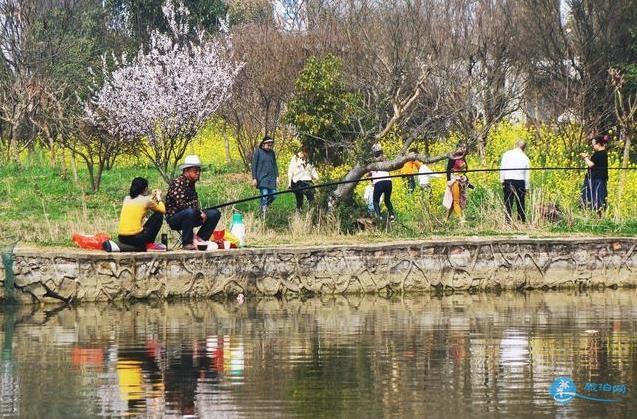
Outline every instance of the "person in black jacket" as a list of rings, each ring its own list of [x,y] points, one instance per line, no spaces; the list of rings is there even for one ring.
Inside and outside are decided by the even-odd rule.
[[[588,168],[582,189],[582,201],[585,207],[596,211],[600,214],[606,207],[608,172],[608,155],[606,148],[609,138],[607,135],[597,135],[591,140],[594,151],[592,155],[585,153],[580,154]]]
[[[273,150],[274,140],[266,135],[260,143],[258,148],[254,151],[252,159],[252,183],[254,187],[258,188],[261,195],[262,195],[260,204],[262,213],[265,214],[267,207],[274,201],[275,197],[269,194],[276,193],[279,178],[276,155]]]

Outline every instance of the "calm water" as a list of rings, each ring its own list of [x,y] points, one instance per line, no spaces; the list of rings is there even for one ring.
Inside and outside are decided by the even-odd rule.
[[[637,290],[582,293],[553,293],[459,295],[440,298],[426,295],[387,300],[370,296],[289,301],[266,300],[238,302],[149,303],[126,305],[85,305],[72,309],[23,308],[0,311],[2,354],[0,369],[0,412],[3,416],[50,417],[135,416],[266,417],[438,417],[461,418],[502,417],[637,417]],[[557,376],[571,376],[581,395],[616,400],[610,404],[577,398],[559,405],[548,392]]]

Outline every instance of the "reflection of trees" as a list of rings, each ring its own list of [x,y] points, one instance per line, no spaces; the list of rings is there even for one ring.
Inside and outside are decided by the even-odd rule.
[[[87,305],[53,314],[17,317],[28,320],[29,327],[16,326],[11,357],[16,364],[30,366],[13,370],[13,381],[19,383],[20,392],[9,393],[3,388],[3,401],[8,397],[22,414],[36,416],[45,411],[61,412],[70,408],[89,414],[122,415],[136,413],[151,415],[182,414],[206,416],[224,413],[285,413],[297,415],[331,416],[335,411],[344,416],[422,416],[424,412],[444,412],[449,416],[466,416],[468,407],[478,400],[472,413],[528,414],[529,402],[539,409],[549,409],[547,387],[558,374],[570,375],[583,384],[586,380],[631,384],[636,381],[637,348],[631,316],[635,290],[591,295],[555,293],[457,295],[441,298],[426,295],[387,300],[367,296],[299,301],[257,300],[241,305],[213,302],[135,304],[126,308]],[[54,385],[64,395],[52,403],[43,389]],[[7,325],[5,321],[3,348],[7,348]],[[50,372],[36,377],[33,370]],[[5,312],[0,319],[11,319]]]

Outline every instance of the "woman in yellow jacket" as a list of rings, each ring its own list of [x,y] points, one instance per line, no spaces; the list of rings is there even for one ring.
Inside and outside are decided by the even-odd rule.
[[[138,177],[132,180],[129,195],[124,200],[120,216],[119,231],[119,241],[124,244],[143,250],[152,251],[161,251],[166,250],[165,246],[159,243],[154,243],[156,237],[161,227],[166,210],[164,204],[161,200],[161,190],[155,190],[149,195],[148,182],[145,178]],[[153,213],[143,224],[143,218],[150,209]]]

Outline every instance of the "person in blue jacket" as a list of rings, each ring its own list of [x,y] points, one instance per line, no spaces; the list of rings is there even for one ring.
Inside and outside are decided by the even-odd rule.
[[[260,205],[262,213],[265,214],[268,206],[274,201],[275,196],[269,195],[276,192],[279,178],[276,155],[273,149],[274,144],[274,140],[270,137],[266,135],[255,150],[252,159],[252,183],[259,191],[261,195]]]

